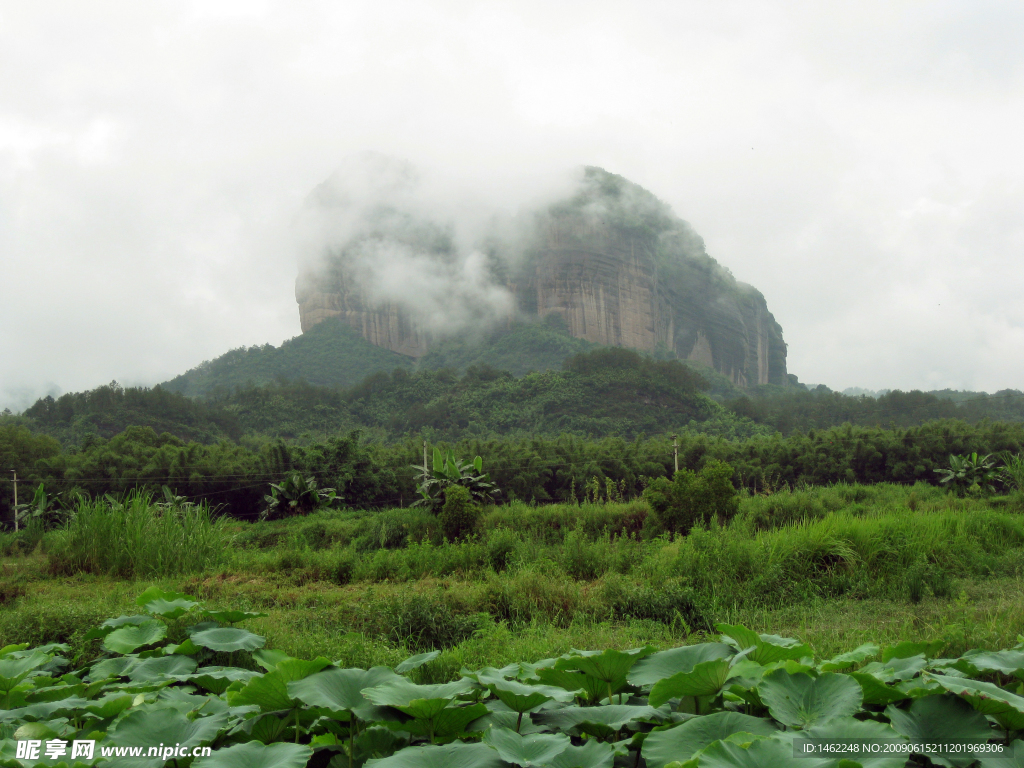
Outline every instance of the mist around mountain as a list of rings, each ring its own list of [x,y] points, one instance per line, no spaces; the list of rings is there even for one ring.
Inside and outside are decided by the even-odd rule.
[[[371,154],[356,157],[312,192],[303,211],[301,262],[296,291],[301,328],[308,332],[329,318],[341,318],[374,345],[417,358],[449,354],[466,339],[524,322],[560,320],[571,337],[602,345],[628,347],[653,355],[663,348],[679,359],[700,361],[742,387],[786,383],[786,344],[762,294],[712,258],[696,231],[653,193],[623,177],[596,167],[583,167],[552,189],[537,188],[538,198],[515,214],[483,207],[471,216],[402,160]],[[504,362],[523,371],[515,359]]]

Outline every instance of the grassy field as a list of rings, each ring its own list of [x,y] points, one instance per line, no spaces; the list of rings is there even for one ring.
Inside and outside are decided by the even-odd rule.
[[[665,648],[708,639],[716,622],[742,623],[757,631],[801,638],[823,658],[870,641],[884,645],[907,639],[940,639],[952,656],[971,648],[1010,648],[1024,630],[1024,518],[1016,498],[957,499],[929,486],[839,486],[743,498],[738,515],[725,528],[713,524],[681,538],[655,534],[643,502],[537,506],[515,504],[485,509],[469,539],[446,543],[432,514],[415,510],[321,512],[309,517],[262,523],[211,520],[204,510],[191,510],[175,529],[167,512],[146,517],[142,502],[120,509],[120,529],[93,509],[62,530],[4,536],[0,583],[0,643],[68,641],[75,656],[86,659],[99,651],[83,634],[107,617],[136,612],[135,597],[151,583],[193,595],[215,608],[258,609],[270,616],[252,621],[249,629],[267,637],[268,646],[301,658],[325,657],[354,667],[396,663],[415,651],[442,649],[439,660],[417,671],[424,683],[457,677],[459,670],[553,656],[575,648],[627,648],[650,644]]]

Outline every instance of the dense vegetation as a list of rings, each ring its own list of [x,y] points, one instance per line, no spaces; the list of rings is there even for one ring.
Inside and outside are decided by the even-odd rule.
[[[69,499],[78,489],[91,495],[120,494],[139,486],[158,491],[166,484],[177,494],[223,506],[235,516],[257,516],[271,482],[278,482],[294,469],[313,476],[321,487],[336,488],[346,506],[358,507],[408,505],[416,496],[413,465],[422,464],[423,440],[417,437],[394,443],[368,442],[357,430],[342,436],[300,444],[265,441],[221,442],[209,445],[186,441],[142,427],[130,428],[110,439],[93,438],[77,449],[63,449],[56,440],[16,423],[0,426],[0,463],[18,470],[24,494],[38,482]],[[756,491],[835,483],[940,483],[939,469],[949,467],[950,454],[1014,452],[1024,451],[1024,424],[982,423],[973,426],[960,421],[933,421],[919,427],[892,430],[847,426],[786,437],[775,435],[736,440],[690,432],[679,434],[680,467],[699,471],[709,459],[727,461],[733,469],[733,484]],[[670,476],[674,457],[668,437],[583,439],[565,435],[557,437],[475,439],[451,443],[458,457],[479,456],[506,498],[540,502],[582,500],[588,488],[598,487],[603,498],[635,498],[650,478]],[[0,478],[0,519],[11,521],[10,476]]]
[[[1011,745],[1024,734],[1024,700],[1012,690],[1024,672],[1024,649],[1013,640],[1024,627],[1018,582],[1024,561],[1020,496],[958,498],[933,485],[838,486],[740,496],[727,514],[704,516],[684,536],[672,535],[643,500],[533,506],[521,502],[485,507],[457,536],[446,535],[446,518],[423,509],[331,510],[269,522],[214,521],[207,508],[167,494],[80,502],[71,518],[0,537],[5,578],[0,593],[0,695],[4,696],[0,759],[18,767],[15,739],[93,739],[100,750],[176,744],[214,748],[192,765],[219,768],[240,766],[410,768],[426,765],[575,767],[774,768],[787,765],[838,768],[833,757],[792,759],[793,738],[869,739],[906,751],[865,760],[849,754],[843,767],[928,765],[923,757],[907,761],[910,743]],[[709,505],[725,491],[714,464],[708,464]],[[983,600],[985,584],[1009,584],[998,604]],[[1003,766],[981,753],[957,763],[972,768]],[[803,642],[780,635],[783,623],[796,621]],[[848,620],[861,606],[876,613]]]
[[[468,767],[611,768],[620,757],[641,768],[835,768],[897,768],[932,757],[942,766],[955,749],[956,765],[990,767],[1019,764],[1024,741],[1010,741],[1024,730],[1024,699],[999,684],[1008,676],[1024,674],[1022,648],[994,652],[971,650],[957,658],[937,658],[938,643],[904,642],[884,649],[869,643],[829,659],[815,658],[811,648],[795,639],[757,633],[741,625],[718,624],[719,640],[660,651],[650,645],[630,650],[574,651],[559,656],[461,672],[457,681],[422,682],[437,653],[417,654],[392,667],[348,667],[345,659],[298,659],[266,646],[267,638],[234,625],[266,617],[265,613],[209,609],[190,595],[150,587],[135,601],[142,612],[108,619],[89,633],[103,653],[96,661],[74,665],[66,659],[67,645],[11,645],[0,650],[6,725],[21,741],[5,738],[0,754],[14,765],[49,765],[41,746],[57,740],[62,757],[77,738],[99,743],[91,758],[156,754],[153,765],[196,755],[196,768],[342,766],[376,768]],[[880,753],[856,751],[839,759],[828,753],[793,758],[800,745],[818,740],[875,747]],[[35,737],[32,755],[24,740]]]
[[[974,424],[985,419],[1008,422],[1024,422],[1024,393],[1017,390],[1003,390],[992,394],[943,390],[934,392],[913,392],[891,391],[876,398],[864,396],[851,397],[820,386],[810,391],[802,387],[781,388],[767,387],[753,393],[727,392],[722,399],[726,407],[738,416],[770,427],[784,434],[832,427],[847,423],[862,426],[908,427],[939,419],[961,419]]]
[[[374,372],[411,368],[414,362],[409,358],[369,343],[357,332],[341,321],[330,319],[316,325],[306,333],[286,341],[279,347],[268,345],[233,350],[212,361],[207,361],[163,384],[163,389],[193,397],[229,392],[239,387],[254,386],[299,379],[321,386],[335,387],[352,385]]]
[[[530,323],[516,323],[507,328],[501,328],[479,336],[457,336],[435,342],[418,364],[420,369],[431,370],[450,369],[462,372],[470,368],[491,368],[508,372],[518,377],[529,373],[560,369],[565,360],[575,355],[594,349],[595,345],[588,341],[571,336],[560,318],[552,316],[542,322]]]

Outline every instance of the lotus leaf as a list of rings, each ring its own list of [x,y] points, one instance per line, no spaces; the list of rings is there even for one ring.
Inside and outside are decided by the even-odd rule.
[[[417,685],[404,678],[398,678],[379,685],[370,687],[363,691],[363,696],[376,705],[395,707],[416,717],[432,717],[426,713],[435,709],[439,710],[458,695],[472,691],[472,682],[465,678],[451,683],[432,685]],[[439,708],[437,702],[445,702]]]
[[[491,729],[483,736],[483,742],[493,748],[503,760],[527,768],[534,766],[545,766],[554,758],[570,746],[570,738],[562,734],[537,734],[521,735],[505,729]]]
[[[400,738],[392,731],[386,728],[378,727],[369,727],[355,738],[355,756],[359,761],[377,758],[388,757],[406,744],[405,740]]]
[[[58,737],[60,733],[45,722],[29,722],[19,727],[13,734],[13,740],[29,740],[33,739],[38,740]]]
[[[93,664],[86,679],[92,681],[101,681],[113,677],[123,676],[128,668],[137,662],[137,658],[127,657],[120,657],[118,658],[110,658],[101,660]]]
[[[890,725],[869,720],[859,720],[852,717],[836,718],[824,725],[813,726],[798,734],[797,739],[844,740],[866,740],[880,744],[905,744],[906,740],[895,731]],[[893,757],[880,756],[864,759],[858,757],[855,761],[863,768],[902,768],[906,763],[906,755]]]
[[[970,652],[961,657],[960,661],[965,662],[970,669],[978,672],[995,671],[1005,675],[1024,676],[1024,651],[1016,650],[1005,650],[996,652],[988,652],[980,651]]]
[[[555,664],[556,670],[576,670],[606,683],[612,691],[625,683],[628,672],[639,661],[655,652],[655,647],[647,646],[623,652],[611,649],[600,652],[575,652],[579,654],[558,660]]]
[[[581,746],[570,746],[546,763],[546,768],[612,768],[616,752],[612,746],[590,738]]]
[[[283,661],[294,658],[283,652],[278,650],[264,648],[253,652],[252,657],[256,663],[267,671],[272,671]]]
[[[215,628],[193,633],[190,639],[195,645],[219,652],[254,651],[265,644],[265,638],[240,628]]]
[[[664,730],[657,730],[649,734],[643,743],[642,754],[649,768],[661,768],[671,762],[688,760],[712,743],[735,733],[741,732],[764,736],[770,736],[778,731],[769,721],[734,712],[718,712],[689,720],[680,725]]]
[[[433,651],[415,655],[408,658],[402,662],[394,669],[396,673],[403,674],[413,670],[433,660],[439,655],[440,651]]]
[[[163,590],[156,586],[152,586],[147,589],[137,598],[136,603],[138,606],[143,607],[155,600],[173,601],[178,600],[195,601],[192,596],[177,592]]]
[[[129,712],[118,724],[109,736],[112,743],[118,746],[128,746],[149,747],[159,743],[170,744],[179,744],[184,747],[192,747],[212,742],[227,725],[227,717],[223,713],[189,720],[184,714],[170,709]]]
[[[197,662],[189,656],[169,655],[140,660],[126,669],[124,673],[132,682],[155,682],[190,674],[196,670]]]
[[[861,708],[863,692],[859,684],[847,675],[832,673],[822,673],[817,679],[803,673],[791,674],[780,668],[766,675],[758,686],[758,693],[774,718],[787,726],[805,728],[812,725],[821,724],[840,717],[852,716]]]
[[[835,761],[803,757],[794,757],[791,744],[775,739],[754,740],[746,747],[727,741],[715,741],[700,753],[699,768],[822,768],[833,765]]]
[[[536,721],[559,730],[566,730],[584,724],[602,725],[615,730],[621,729],[626,724],[635,721],[657,721],[660,717],[655,708],[648,706],[620,705],[603,705],[590,707],[569,707],[541,712],[533,715]]]
[[[641,660],[630,670],[627,678],[631,684],[639,686],[652,685],[660,680],[671,677],[682,672],[689,672],[699,663],[731,657],[736,651],[731,645],[723,643],[705,643],[689,646],[684,646],[652,654]]]
[[[143,607],[148,613],[171,620],[176,620],[200,604],[196,602],[183,597],[170,600],[161,598],[157,598],[146,603]]]
[[[274,671],[261,676],[251,678],[229,701],[232,706],[247,705],[256,705],[263,711],[275,711],[291,709],[298,703],[289,694],[286,682],[280,672]]]
[[[818,665],[818,670],[822,672],[836,672],[848,669],[862,663],[868,659],[879,654],[879,646],[872,643],[866,643],[849,652],[841,654],[829,660],[823,662]]]
[[[931,658],[946,644],[942,641],[918,642],[903,641],[893,646],[885,648],[882,654],[882,663],[887,662],[893,659],[902,659],[914,657],[919,655]]]
[[[421,718],[399,724],[397,729],[419,736],[424,736],[429,739],[439,738],[445,740],[461,736],[465,733],[469,724],[481,719],[488,713],[487,706],[481,703],[464,706],[449,706],[439,711],[436,715],[425,719]]]
[[[552,668],[546,668],[537,670],[536,677],[543,684],[555,687],[559,687],[572,692],[583,691],[587,701],[594,702],[607,695],[608,686],[606,682],[598,678],[576,671],[561,670]]]
[[[659,707],[671,699],[682,697],[696,697],[717,695],[725,684],[730,675],[730,665],[728,659],[718,659],[699,663],[690,671],[680,673],[659,681],[652,687],[649,699],[650,706]]]
[[[312,755],[312,749],[308,745],[280,743],[265,745],[255,741],[252,741],[217,750],[209,756],[195,760],[192,768],[304,768]]]
[[[904,681],[913,679],[928,665],[924,653],[909,657],[900,657],[881,662],[873,662],[864,666],[859,672],[865,674],[871,674],[883,682]]]
[[[364,706],[369,702],[363,695],[361,691],[401,679],[391,669],[384,667],[374,667],[369,670],[355,669],[333,669],[320,672],[287,684],[288,695],[299,700],[308,705],[327,708],[333,710],[350,710]]]
[[[287,659],[278,663],[276,670],[281,673],[284,678],[287,682],[297,681],[316,673],[331,665],[330,661],[323,657],[319,657],[313,660]]]
[[[730,625],[722,623],[715,626],[722,635],[723,640],[731,645],[738,651],[750,650],[747,655],[750,660],[762,665],[766,665],[778,661],[797,660],[811,655],[811,649],[794,639],[765,634],[760,635],[740,625]]]
[[[928,696],[914,700],[907,711],[898,709],[895,705],[891,705],[885,710],[894,730],[914,743],[936,743],[940,744],[969,743],[984,744],[993,732],[985,717],[964,700],[951,694]],[[948,759],[933,755],[929,758],[934,763],[944,766],[967,766],[974,758]]]
[[[152,616],[148,615],[123,615],[119,617],[105,620],[100,626],[89,631],[84,637],[85,640],[101,639],[115,629],[128,624],[137,625],[153,620]]]
[[[963,678],[957,678],[940,675],[929,676],[947,690],[963,698],[972,704],[978,712],[995,717],[1004,729],[1013,730],[1024,728],[1024,697],[1009,692],[991,683]]]
[[[443,746],[408,747],[389,757],[368,760],[363,768],[505,768],[505,764],[494,750],[485,744],[480,743],[468,744],[457,741]]]
[[[858,672],[846,673],[861,685],[863,696],[863,703],[870,705],[886,705],[905,700],[911,696],[896,688],[888,685],[872,675]]]
[[[92,714],[101,719],[110,719],[132,706],[134,696],[126,694],[115,694],[109,694],[89,702],[81,708],[86,712]]]
[[[569,702],[574,698],[574,693],[559,687],[542,685],[532,686],[509,680],[498,680],[487,685],[492,694],[513,711],[519,713],[523,713],[536,708],[548,701]]]
[[[123,654],[133,653],[140,648],[157,643],[165,638],[167,633],[167,626],[158,620],[151,620],[138,625],[128,625],[120,627],[104,637],[103,644],[106,649],[114,653]]]
[[[71,697],[64,699],[47,702],[41,702],[14,709],[0,710],[0,722],[10,722],[18,720],[28,719],[36,721],[52,719],[56,717],[65,717],[75,712],[89,701],[80,697]]]
[[[981,768],[1024,768],[1024,741],[1016,740],[1009,747],[1004,749],[1004,754],[998,757],[982,757],[979,762]]]

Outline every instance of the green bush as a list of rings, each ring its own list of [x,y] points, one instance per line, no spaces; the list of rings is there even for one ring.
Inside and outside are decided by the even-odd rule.
[[[687,534],[696,524],[715,518],[723,524],[729,521],[739,508],[739,496],[732,483],[733,468],[728,464],[711,458],[697,473],[686,469],[678,471],[671,482],[664,478],[655,478],[644,491],[644,497],[652,509],[650,518],[657,529],[671,533]]]
[[[560,562],[567,575],[579,581],[592,581],[608,571],[610,566],[610,540],[606,538],[593,542],[588,540],[581,526],[567,533],[565,539],[561,554]]]
[[[444,536],[450,541],[456,541],[470,534],[474,528],[480,515],[480,509],[474,502],[468,489],[458,485],[449,485],[444,492],[445,500],[439,518]]]
[[[501,572],[513,565],[518,558],[523,543],[520,536],[514,531],[508,528],[499,528],[488,535],[487,540],[487,554],[488,562],[495,572]]]

